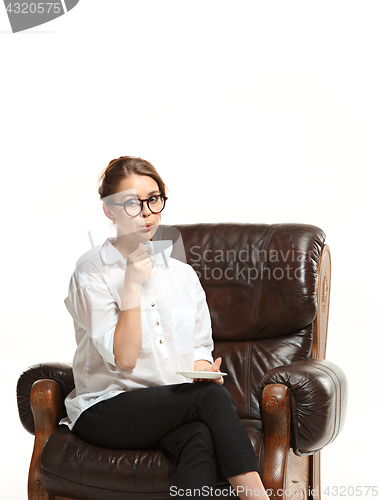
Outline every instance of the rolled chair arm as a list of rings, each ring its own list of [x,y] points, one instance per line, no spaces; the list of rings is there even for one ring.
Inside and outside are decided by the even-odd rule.
[[[335,364],[326,360],[325,359],[307,359],[274,368],[264,376],[259,386],[259,390],[262,394],[264,387],[270,384],[282,384],[288,387],[291,393],[291,412],[292,416],[290,445],[293,449],[294,453],[299,456],[315,454],[325,446],[333,441],[341,431],[344,424],[347,408],[347,380],[343,371]]]
[[[31,366],[25,370],[19,378],[17,385],[17,399],[19,415],[22,424],[29,433],[35,435],[35,428],[33,414],[31,408],[30,401],[32,386],[37,380],[46,379],[53,380],[59,383],[61,387],[63,400],[74,388],[74,383],[72,367],[72,363],[51,363],[44,363]],[[64,416],[66,416],[64,408]]]

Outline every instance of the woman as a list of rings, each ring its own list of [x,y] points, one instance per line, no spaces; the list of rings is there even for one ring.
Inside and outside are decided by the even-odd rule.
[[[77,348],[73,363],[75,388],[65,400],[68,417],[61,421],[86,441],[95,445],[117,449],[147,449],[158,446],[176,455],[176,472],[174,476],[174,494],[180,489],[193,490],[196,497],[203,486],[214,488],[217,470],[221,478],[227,479],[243,499],[255,497],[268,498],[261,483],[258,464],[252,445],[236,412],[236,406],[223,384],[223,376],[214,380],[194,379],[194,383],[176,372],[187,371],[207,371],[220,372],[221,358],[213,360],[210,316],[204,291],[194,270],[188,265],[170,257],[167,265],[154,265],[144,244],[152,239],[159,226],[166,199],[166,187],[154,167],[144,159],[126,156],[112,161],[101,175],[99,191],[105,215],[116,225],[116,237],[107,239],[100,250],[80,263],[72,275],[65,304],[74,320]]]

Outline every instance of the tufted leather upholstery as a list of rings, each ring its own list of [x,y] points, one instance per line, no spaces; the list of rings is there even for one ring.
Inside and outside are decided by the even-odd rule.
[[[228,373],[224,383],[237,405],[237,411],[251,438],[262,470],[265,460],[261,402],[264,389],[272,384],[281,384],[291,391],[291,419],[290,446],[297,457],[313,455],[336,438],[343,426],[347,403],[347,383],[343,372],[334,364],[323,359],[311,359],[317,307],[318,268],[326,235],[318,227],[300,224],[195,224],[191,225],[161,226],[160,239],[175,239],[173,256],[180,255],[181,242],[177,235],[179,229],[185,249],[187,262],[198,272],[210,308],[215,346],[214,357],[223,356],[222,370]],[[172,456],[160,450],[142,451],[119,451],[93,447],[78,438],[64,426],[59,426],[48,439],[41,456],[42,484],[48,492],[75,499],[123,499],[132,497],[168,499],[174,464]],[[58,382],[63,398],[73,389],[73,378],[70,364],[45,363],[31,367],[20,376],[17,391],[20,420],[29,432],[34,433],[34,421],[29,400],[33,381],[48,379]]]

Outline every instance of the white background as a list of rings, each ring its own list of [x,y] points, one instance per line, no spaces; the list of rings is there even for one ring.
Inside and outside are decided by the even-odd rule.
[[[333,260],[331,303],[327,358],[343,368],[349,380],[349,405],[345,427],[336,440],[322,451],[322,487],[379,486],[378,434],[379,408],[377,389],[378,341],[378,210],[380,109],[380,4],[376,1],[242,1],[82,0],[69,14],[27,32],[12,34],[5,10],[0,6],[1,90],[1,262],[2,266],[1,361],[2,412],[0,426],[2,434],[1,452],[2,498],[24,499],[33,439],[21,426],[16,407],[16,385],[19,374],[30,365],[46,361],[71,361],[75,348],[72,320],[64,306],[69,279],[78,257],[90,248],[87,231],[91,231],[96,246],[113,232],[103,213],[97,190],[97,177],[111,159],[124,155],[141,156],[154,164],[169,188],[169,199],[162,223],[229,222],[265,223],[292,222],[315,224],[325,231]],[[234,210],[224,201],[233,199]]]

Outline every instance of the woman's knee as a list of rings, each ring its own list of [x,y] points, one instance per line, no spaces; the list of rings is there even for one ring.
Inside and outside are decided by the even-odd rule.
[[[201,451],[201,449],[206,449],[209,451],[213,451],[213,440],[209,428],[202,421],[194,421],[196,422],[187,423],[175,429],[163,437],[160,444],[163,448],[178,456],[186,449],[187,450],[193,449],[196,450]]]
[[[236,409],[236,405],[234,401],[230,395],[228,391],[224,386],[214,383],[208,382],[205,386],[204,390],[205,396],[202,401],[212,401],[214,404],[229,405],[235,409]]]
[[[213,442],[212,438],[211,433],[207,425],[200,421],[197,421],[187,425],[191,426],[190,427],[191,441],[198,444],[198,447],[201,447],[209,449],[213,449]]]

